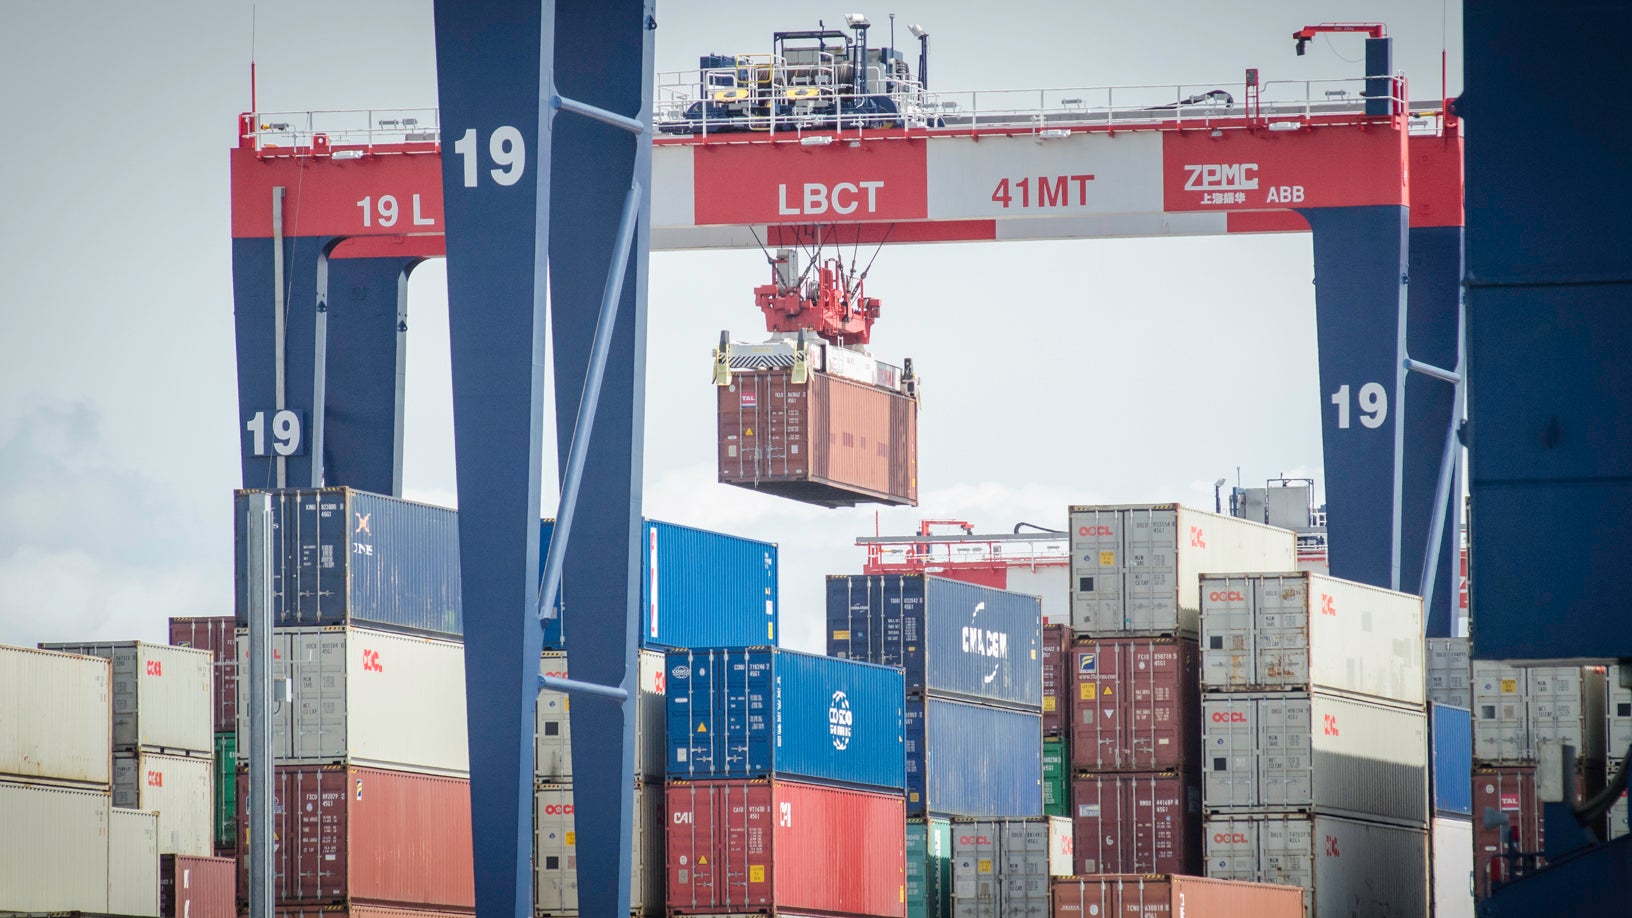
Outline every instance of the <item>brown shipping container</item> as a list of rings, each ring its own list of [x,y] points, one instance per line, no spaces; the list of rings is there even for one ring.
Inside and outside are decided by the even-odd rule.
[[[289,765],[275,767],[273,820],[276,837],[274,894],[282,904],[336,904],[352,900],[433,908],[473,909],[474,887],[468,779],[345,766]],[[247,831],[248,774],[242,770],[237,774],[241,854],[253,843]],[[238,876],[240,895],[247,889],[247,859],[240,857]]]
[[[1043,732],[1045,736],[1063,736],[1069,723],[1070,695],[1066,690],[1070,685],[1066,663],[1071,636],[1068,626],[1061,624],[1046,624],[1043,629],[1043,699],[1042,714]]]
[[[235,914],[237,869],[233,858],[203,857],[166,854],[160,856],[160,915],[164,918],[232,918]]]
[[[1076,874],[1083,875],[1107,873],[1156,873],[1193,874],[1201,872],[1201,841],[1200,784],[1194,776],[1175,773],[1127,773],[1098,775],[1082,774],[1073,779],[1071,792]]]
[[[215,617],[169,618],[169,643],[173,646],[191,647],[210,651],[213,659],[212,683],[215,701],[215,731],[222,732],[236,730],[237,673],[238,663],[235,633],[235,622],[232,616]]]
[[[1304,918],[1304,898],[1299,887],[1232,881],[1180,875],[1104,875],[1091,877],[1056,878],[1052,884],[1052,918],[1171,918],[1182,915],[1186,918]]]
[[[793,384],[789,368],[732,373],[731,385],[718,387],[718,481],[826,507],[848,507],[865,502],[917,506],[917,400],[901,393],[812,370],[805,384]]]
[[[1485,827],[1483,815],[1489,808],[1509,817],[1508,826],[1515,830],[1520,853],[1540,852],[1544,841],[1542,806],[1537,796],[1536,765],[1475,768],[1473,775],[1474,872],[1476,894],[1481,899],[1489,895],[1493,877],[1499,878],[1512,872],[1511,866],[1499,861],[1502,850],[1502,829]]]
[[[1071,704],[1071,761],[1074,769],[1099,773],[1111,771],[1157,771],[1187,768],[1199,762],[1200,722],[1197,643],[1193,640],[1169,638],[1111,638],[1079,641],[1067,651]]]

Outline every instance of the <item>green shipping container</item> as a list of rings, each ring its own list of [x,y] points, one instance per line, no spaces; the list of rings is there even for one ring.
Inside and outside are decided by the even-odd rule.
[[[236,793],[237,740],[235,731],[217,732],[214,742],[214,761],[215,765],[214,796],[216,802],[215,821],[215,847],[218,854],[235,850],[237,838]]]
[[[908,818],[906,829],[906,918],[950,918],[952,911],[952,841],[950,820],[945,818]]]
[[[1043,742],[1043,807],[1046,816],[1070,817],[1068,752],[1063,738],[1045,738]]]

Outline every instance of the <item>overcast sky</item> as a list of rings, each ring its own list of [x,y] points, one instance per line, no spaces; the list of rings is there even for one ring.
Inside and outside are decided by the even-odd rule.
[[[99,638],[163,640],[166,617],[232,612],[231,490],[239,484],[229,233],[228,157],[238,113],[249,108],[252,4],[238,0],[171,0],[156,4],[37,0],[0,0],[0,443],[0,643]],[[925,380],[920,429],[920,507],[876,514],[885,534],[906,534],[920,517],[968,519],[983,531],[1007,531],[1020,521],[1062,526],[1069,502],[1178,500],[1209,507],[1217,477],[1257,484],[1280,473],[1319,476],[1321,460],[1309,236],[1284,236],[888,247],[877,259],[868,290],[884,302],[873,351],[886,361],[911,356]],[[1360,77],[1362,38],[1319,39],[1296,58],[1290,32],[1326,19],[1386,22],[1415,100],[1440,96],[1441,48],[1449,48],[1449,94],[1460,90],[1460,5],[1413,2],[1083,2],[897,3],[899,45],[909,45],[905,24],[922,23],[933,35],[931,78],[941,90],[1203,83],[1235,88],[1245,67],[1260,67],[1265,81]],[[755,251],[654,253],[650,289],[650,355],[646,471],[647,515],[780,542],[786,642],[821,650],[821,575],[860,570],[854,537],[875,530],[874,509],[822,511],[714,483],[714,396],[705,363],[722,327],[747,340],[764,336],[750,289],[766,277]],[[253,38],[262,111],[432,107],[437,103],[430,1],[286,0],[258,5]],[[451,504],[454,490],[444,270],[432,261],[411,282],[406,496]],[[659,4],[658,70],[693,68],[700,53],[766,51],[772,30],[838,23],[848,8],[808,2],[693,2]],[[859,7],[885,28],[892,9]]]

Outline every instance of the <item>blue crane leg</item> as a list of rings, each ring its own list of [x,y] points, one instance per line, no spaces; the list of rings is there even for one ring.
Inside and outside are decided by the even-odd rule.
[[[347,486],[371,492],[401,496],[402,474],[403,390],[407,330],[406,282],[417,258],[331,258],[328,268],[329,307],[323,465],[326,484]]]

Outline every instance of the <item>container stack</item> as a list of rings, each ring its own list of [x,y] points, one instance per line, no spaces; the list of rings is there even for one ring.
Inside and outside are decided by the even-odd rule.
[[[1473,897],[1474,875],[1473,862],[1474,816],[1470,775],[1472,767],[1472,715],[1467,709],[1429,701],[1431,799],[1433,807],[1430,835],[1430,880],[1432,895],[1432,914],[1438,918],[1473,918],[1475,902]]]
[[[235,619],[231,616],[213,617],[173,617],[169,619],[169,642],[172,646],[189,647],[210,652],[212,661],[212,686],[214,694],[213,791],[213,844],[215,856],[230,858],[234,856],[237,840],[236,788],[238,664]]]
[[[1301,886],[1312,917],[1359,914],[1428,915],[1429,761],[1420,598],[1310,573],[1201,577],[1203,791],[1208,876]]]
[[[1068,664],[1072,640],[1071,628],[1065,623],[1044,624],[1043,633],[1043,805],[1045,815],[1069,818],[1071,814],[1070,793],[1070,703],[1073,684]]]

